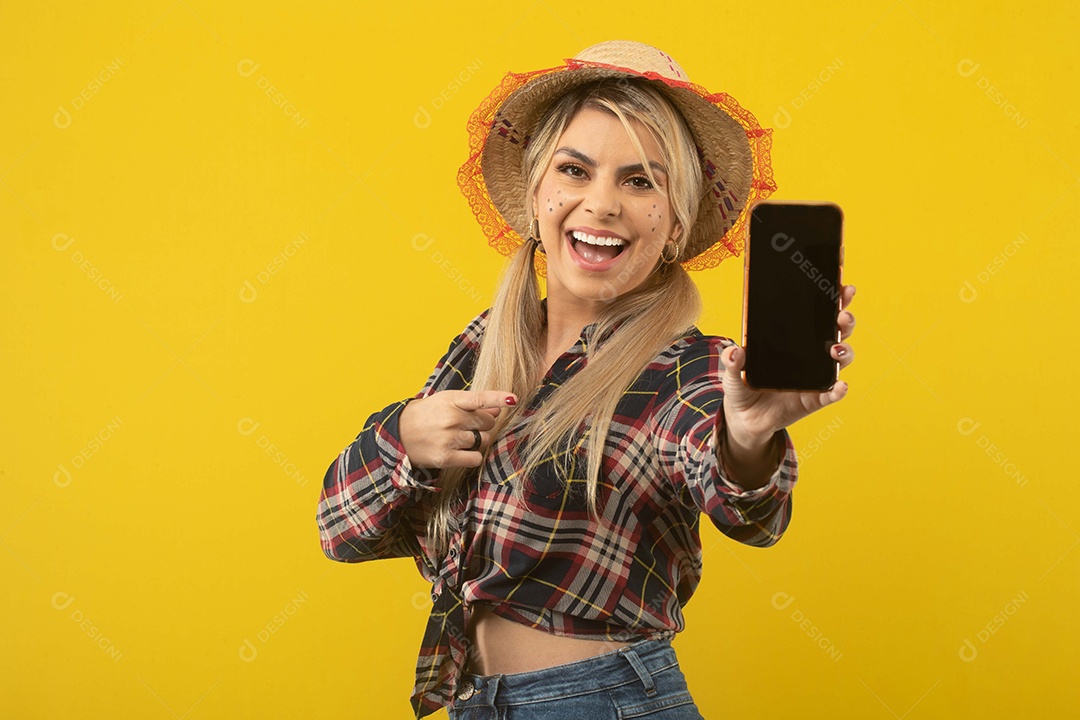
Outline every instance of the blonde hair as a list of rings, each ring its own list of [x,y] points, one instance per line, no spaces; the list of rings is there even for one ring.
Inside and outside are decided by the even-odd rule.
[[[553,391],[530,420],[528,441],[519,444],[522,466],[510,479],[517,502],[525,504],[524,487],[531,473],[544,461],[564,455],[572,459],[575,448],[587,441],[586,493],[591,517],[598,519],[597,496],[604,447],[617,404],[649,362],[697,322],[702,302],[696,286],[680,263],[659,263],[637,287],[613,298],[596,319],[593,338],[604,337],[622,322],[600,347],[586,345],[586,366]],[[530,201],[553,155],[557,141],[575,115],[586,106],[609,111],[622,121],[655,187],[656,183],[632,121],[638,122],[652,134],[659,145],[668,171],[667,193],[682,232],[680,238],[689,237],[703,192],[703,175],[692,134],[679,113],[652,82],[630,78],[599,80],[574,89],[553,103],[539,123],[526,148],[524,167]],[[491,432],[492,442],[484,453],[484,462],[504,430],[517,421],[538,390],[536,382],[546,356],[540,345],[544,322],[534,255],[536,244],[526,241],[508,261],[488,315],[470,389],[511,391],[519,398],[516,407],[502,410]],[[441,470],[440,488],[427,522],[428,545],[437,558],[448,550],[450,536],[461,524],[450,508],[477,468],[453,467]],[[567,477],[574,470],[563,467]]]

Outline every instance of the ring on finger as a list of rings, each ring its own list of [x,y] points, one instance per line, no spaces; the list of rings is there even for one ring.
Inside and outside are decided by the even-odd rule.
[[[474,436],[474,440],[473,445],[469,449],[469,451],[475,451],[479,449],[481,444],[481,433],[475,429],[470,429]]]

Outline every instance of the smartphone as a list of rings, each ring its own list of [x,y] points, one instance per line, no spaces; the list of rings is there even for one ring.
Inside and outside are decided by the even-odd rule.
[[[828,390],[837,380],[839,364],[830,354],[830,347],[841,340],[837,322],[841,303],[842,232],[843,216],[839,206],[830,202],[787,202],[761,201],[751,208],[748,245],[745,256],[744,277],[743,343],[746,359],[742,375],[745,384],[756,389],[803,390]]]

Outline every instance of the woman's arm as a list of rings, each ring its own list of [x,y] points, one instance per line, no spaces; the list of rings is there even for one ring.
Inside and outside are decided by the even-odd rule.
[[[797,480],[797,463],[793,445],[786,430],[780,431],[766,448],[732,447],[731,441],[722,444],[717,441],[725,436],[723,418],[723,365],[719,356],[727,345],[722,337],[700,337],[690,343],[677,360],[677,372],[671,373],[672,383],[660,391],[661,402],[652,431],[661,469],[682,501],[708,515],[715,526],[727,536],[747,545],[765,547],[775,544],[785,531],[790,520],[793,488]]]
[[[847,382],[839,381],[825,391],[773,391],[749,389],[739,377],[745,361],[745,352],[729,339],[698,336],[677,359],[678,367],[668,376],[675,378],[673,397],[663,404],[656,438],[662,466],[679,491],[686,490],[701,510],[708,513],[717,527],[727,535],[745,544],[764,546],[775,544],[788,526],[791,510],[791,491],[797,479],[797,463],[794,448],[786,428],[798,420],[843,398],[848,390]],[[852,334],[856,319],[849,309],[838,314],[837,325],[841,341],[828,349],[829,356],[837,361],[841,370],[853,361],[852,345],[844,341]],[[854,296],[856,287],[844,284],[841,294],[841,309],[847,308]]]
[[[397,557],[418,557],[420,550],[417,535],[426,521],[422,509],[423,501],[438,489],[439,469],[414,468],[402,444],[399,427],[401,413],[410,401],[443,389],[460,389],[466,385],[465,372],[474,355],[486,309],[454,340],[429,377],[422,390],[414,397],[396,402],[369,416],[355,440],[340,453],[327,470],[319,499],[317,518],[322,549],[329,559],[350,563]]]
[[[362,562],[368,560],[414,556],[416,531],[406,514],[408,505],[417,501],[425,493],[437,491],[439,470],[413,468],[400,440],[397,422],[409,399],[392,404],[370,416],[354,441],[339,454],[326,472],[318,508],[318,522],[322,548],[328,558],[343,562]]]

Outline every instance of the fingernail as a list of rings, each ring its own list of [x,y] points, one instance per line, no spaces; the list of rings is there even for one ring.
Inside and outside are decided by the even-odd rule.
[[[737,361],[738,357],[739,349],[737,347],[732,350],[731,357],[731,361],[733,362]]]
[[[508,396],[505,400],[506,405],[510,406],[514,406],[517,404],[517,400],[513,397],[512,396]]]
[[[842,357],[846,354],[846,350],[840,345],[834,345],[833,349],[838,357]]]
[[[854,296],[856,292],[856,287],[852,285],[852,296]]]

